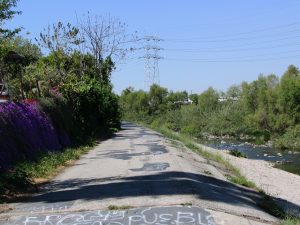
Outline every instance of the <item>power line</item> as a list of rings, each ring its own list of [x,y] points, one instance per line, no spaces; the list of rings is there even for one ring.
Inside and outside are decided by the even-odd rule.
[[[170,61],[177,61],[192,62],[196,62],[201,63],[199,62],[208,63],[224,63],[228,62],[229,63],[246,62],[254,62],[269,61],[273,61],[285,59],[298,58],[300,57],[300,55],[295,55],[291,56],[275,57],[266,58],[250,59],[240,60],[238,59],[234,60],[218,59],[220,60],[210,59],[193,59],[181,58],[183,59],[177,58],[164,58],[165,60]]]
[[[222,38],[216,36],[212,39],[198,38],[172,39],[166,39],[167,42],[185,43],[195,43],[204,44],[211,43],[212,45],[207,47],[198,49],[194,48],[168,48],[164,49],[168,52],[193,53],[218,53],[241,52],[268,49],[275,50],[284,47],[292,47],[299,46],[300,42],[295,42],[294,38],[297,40],[300,38],[299,29],[286,30],[286,29],[300,25],[299,21],[285,25],[269,27],[252,31],[236,34],[233,36],[226,36],[231,38]],[[165,61],[200,62],[206,63],[246,62],[271,61],[295,58],[299,58],[299,55],[289,55],[292,53],[299,53],[300,50],[293,50],[287,51],[273,51],[260,54],[250,55],[245,55],[229,57],[209,58],[210,57],[198,58],[174,58],[166,57]],[[163,50],[158,44],[163,39],[153,36],[146,36],[142,39],[146,44],[141,48],[135,50],[145,50],[145,55],[140,58],[145,58],[145,83],[147,87],[154,83],[158,76],[158,61],[164,58],[158,55],[158,51]],[[285,28],[285,30],[280,32],[276,32],[272,34],[262,34],[254,35],[254,32],[262,32],[281,29],[281,28]],[[217,45],[226,42],[237,42],[240,41],[240,43],[232,45],[219,46]],[[248,34],[253,34],[250,36],[245,36]]]
[[[226,42],[237,41],[248,40],[252,40],[256,38],[250,37],[246,37],[244,38],[238,38],[218,40],[189,40],[175,41],[165,40],[167,41],[179,43],[216,43],[220,42],[221,43]],[[299,34],[291,36],[277,38],[260,42],[259,43],[267,43],[271,41],[277,41],[293,39],[295,38],[299,38],[300,36]],[[258,42],[254,42],[253,44],[255,44]],[[248,43],[248,44],[252,44],[252,43]],[[273,35],[272,37],[274,37]]]
[[[267,46],[261,47],[245,48],[241,48],[231,49],[233,48],[227,49],[214,48],[198,49],[183,49],[185,48],[179,49],[163,49],[166,51],[177,52],[196,53],[224,53],[237,52],[241,52],[257,50],[274,49],[278,49],[282,47],[296,47],[300,45],[300,42],[296,43],[292,43],[280,45]]]
[[[243,56],[235,57],[227,58],[226,56],[226,59],[238,59],[236,58],[241,59],[254,58],[262,56],[272,56],[277,55],[277,56],[281,54],[287,54],[300,52],[300,50],[291,50],[293,51],[289,51],[275,52],[271,53],[259,54],[247,56]]]
[[[300,21],[299,21],[288,24],[279,26],[273,26],[260,29],[258,29],[250,31],[237,33],[233,33],[228,35],[210,36],[202,37],[185,38],[180,38],[176,39],[172,38],[164,38],[164,40],[169,41],[177,41],[194,40],[212,39],[214,38],[216,39],[221,38],[232,37],[244,35],[251,34],[255,33],[256,34],[259,32],[263,32],[273,30],[279,30],[277,29],[292,27],[296,25],[300,25]]]

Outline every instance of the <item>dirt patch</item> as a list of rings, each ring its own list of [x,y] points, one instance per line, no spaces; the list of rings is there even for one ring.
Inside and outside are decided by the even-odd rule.
[[[12,210],[11,206],[10,208],[8,204],[0,204],[0,213],[4,213],[8,212]]]

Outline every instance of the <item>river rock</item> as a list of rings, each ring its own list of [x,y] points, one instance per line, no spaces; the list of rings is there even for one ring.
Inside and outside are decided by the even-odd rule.
[[[269,140],[266,144],[266,146],[271,148],[273,145],[273,141]]]

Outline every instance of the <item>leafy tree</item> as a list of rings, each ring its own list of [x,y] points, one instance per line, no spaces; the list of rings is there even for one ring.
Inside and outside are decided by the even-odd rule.
[[[165,88],[158,86],[160,85],[154,84],[150,87],[149,98],[150,109],[152,113],[158,113],[165,110],[166,109],[166,105],[163,104],[166,102],[166,98],[168,94],[168,90]]]
[[[72,54],[76,53],[76,49],[83,41],[79,35],[79,29],[76,27],[71,25],[70,23],[64,24],[61,22],[59,22],[50,26],[41,33],[40,32],[40,37],[36,39],[40,46],[49,50],[50,52],[47,63],[55,67],[57,73],[58,83],[63,82],[67,73],[68,68],[70,60]],[[79,54],[80,60],[79,66],[82,66],[82,54]],[[82,68],[80,68],[79,72],[82,72]]]
[[[280,110],[283,114],[287,114],[293,122],[294,123],[299,123],[300,121],[300,74],[299,69],[292,65],[291,65],[282,77],[281,79],[279,91],[279,104]]]
[[[189,97],[193,102],[193,104],[198,105],[198,96],[199,98],[198,94],[194,93],[195,94],[190,94]]]
[[[167,101],[173,102],[184,101],[188,99],[188,93],[186,91],[178,92],[172,92],[172,91],[168,94],[167,99]]]
[[[242,91],[240,86],[234,85],[231,86],[227,89],[226,96],[230,98],[239,98],[240,96]]]
[[[40,33],[40,37],[36,39],[40,46],[48,49],[52,53],[61,53],[69,55],[70,53],[74,52],[74,50],[77,46],[83,42],[79,35],[79,30],[77,27],[73,26],[69,23],[66,24],[66,25],[61,22],[56,23],[58,24],[54,24],[51,26],[49,25],[47,29],[44,29],[43,33]]]
[[[218,104],[218,100],[219,96],[218,92],[211,87],[209,88],[201,94],[199,95],[198,100],[198,106],[203,109],[206,110],[212,110],[216,109],[216,108]]]
[[[125,89],[120,97],[119,102],[123,112],[123,115],[128,119],[134,119],[139,116],[148,116],[150,108],[149,101],[149,94],[141,90],[137,91],[136,91],[131,87]]]
[[[134,88],[131,86],[129,86],[129,87],[123,90],[122,92],[122,96],[125,96],[133,92],[134,92]]]
[[[12,29],[14,30],[4,28],[5,22],[12,19],[14,16],[19,14],[22,12],[12,9],[15,8],[17,5],[17,0],[2,0],[0,3],[0,40],[2,40],[6,38],[11,38],[21,30],[21,28],[20,28]]]
[[[41,52],[38,46],[32,43],[28,40],[20,37],[16,37],[14,38],[6,39],[1,42],[0,47],[0,81],[5,82],[9,87],[10,93],[12,98],[19,98],[20,96],[25,97],[26,87],[24,78],[24,74],[27,66],[34,63],[38,61],[41,56]]]
[[[115,69],[115,63],[113,62],[111,57],[109,55],[103,62],[101,66],[101,69],[99,74],[101,83],[106,84],[104,85],[109,85],[111,80],[110,81],[112,71]]]
[[[132,105],[134,106],[132,107],[136,112],[140,112],[147,113],[149,112],[149,96],[146,92],[139,90],[141,91],[138,91],[133,94],[134,96],[134,101]]]

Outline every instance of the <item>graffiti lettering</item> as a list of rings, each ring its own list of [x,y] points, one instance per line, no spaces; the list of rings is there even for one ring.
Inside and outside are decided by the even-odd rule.
[[[196,207],[156,207],[154,208],[133,209],[127,211],[123,210],[117,211],[95,211],[72,213],[65,213],[53,215],[42,215],[38,214],[20,218],[15,222],[10,224],[19,225],[17,224],[28,225],[215,225],[213,217],[206,210]]]

